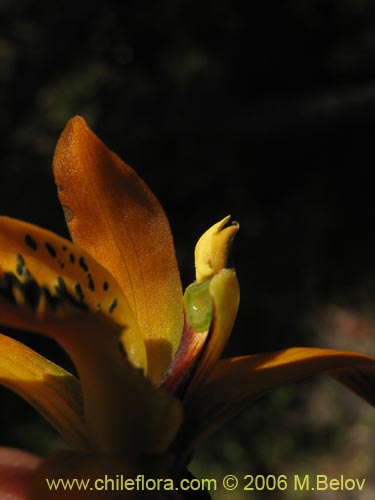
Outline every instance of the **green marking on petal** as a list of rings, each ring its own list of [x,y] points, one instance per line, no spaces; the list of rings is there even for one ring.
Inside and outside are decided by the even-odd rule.
[[[186,289],[184,297],[184,304],[188,322],[195,332],[202,332],[208,330],[209,327],[212,320],[213,312],[213,302],[209,291],[210,281],[204,281],[206,282],[191,285]]]

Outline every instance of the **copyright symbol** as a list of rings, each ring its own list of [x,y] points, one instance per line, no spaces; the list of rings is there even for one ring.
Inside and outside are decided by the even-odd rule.
[[[226,490],[231,491],[235,490],[238,486],[239,481],[235,475],[226,475],[223,479],[223,486]]]

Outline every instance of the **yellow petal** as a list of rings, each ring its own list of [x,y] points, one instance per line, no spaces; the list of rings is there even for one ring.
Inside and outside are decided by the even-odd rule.
[[[119,341],[114,329],[111,333],[106,325],[90,324],[85,323],[72,330],[72,337],[61,342],[74,360],[79,358],[79,371],[85,403],[85,412],[92,442],[99,451],[118,454],[163,453],[168,449],[181,425],[182,419],[182,407],[179,401],[157,387],[138,370],[128,362],[119,346]],[[83,328],[87,329],[85,335],[81,333]]]
[[[185,290],[183,302],[184,308],[185,323],[181,343],[168,371],[163,378],[161,382],[162,387],[171,392],[177,391],[180,397],[184,396],[187,388],[187,397],[191,397],[195,390],[203,383],[227,344],[232,329],[239,305],[239,287],[234,269],[226,269],[229,250],[232,242],[239,228],[239,224],[234,221],[231,226],[226,226],[231,216],[227,216],[207,230],[197,242],[195,250],[196,281]]]
[[[189,425],[192,435],[188,435],[193,441],[211,432],[234,416],[250,402],[267,391],[320,372],[335,375],[339,369],[341,373],[354,370],[366,370],[374,376],[375,370],[375,358],[356,353],[330,349],[308,348],[292,348],[276,352],[229,359],[220,361],[212,372],[206,384],[196,394],[188,409],[191,420]],[[358,393],[363,396],[358,383]],[[371,401],[375,402],[373,393]]]
[[[182,412],[180,403],[155,387],[127,358],[133,355],[133,360],[140,361],[138,353],[131,353],[133,339],[137,347],[137,324],[122,292],[113,278],[92,258],[73,244],[49,232],[32,225],[6,218],[0,218],[0,323],[26,330],[42,333],[54,339],[68,352],[76,367],[81,380],[86,422],[90,441],[98,451],[121,453],[125,451],[152,453],[162,451],[168,447],[181,423]],[[99,294],[101,309],[97,310],[96,286],[106,288]],[[125,336],[126,358],[120,342]],[[90,279],[94,281],[95,289],[90,288]],[[71,255],[75,256],[74,263],[67,259]],[[77,283],[80,287],[77,293]]]
[[[200,356],[208,335],[213,315],[213,303],[212,298],[209,292],[210,281],[206,281],[202,283],[194,283],[185,289],[184,300],[184,305],[185,323],[181,341],[177,352],[167,372],[163,378],[160,385],[170,393],[183,397],[185,391],[196,366],[198,360]]]
[[[0,217],[0,295],[16,302],[25,314],[31,313],[40,322],[46,322],[52,319],[77,316],[87,309],[97,316],[104,316],[123,328],[122,340],[129,359],[136,367],[146,370],[146,357],[145,348],[133,313],[120,287],[109,273],[90,256],[77,246],[53,233],[31,224],[7,217]],[[9,324],[3,314],[0,318],[0,324]]]
[[[49,361],[21,343],[9,337],[0,334],[0,384],[14,391],[27,401],[55,428],[71,447],[78,449],[89,449],[83,415],[83,409],[81,389],[79,381],[72,375],[60,367]]]
[[[202,353],[187,391],[187,398],[191,398],[195,392],[205,381],[221,355],[229,339],[237,313],[239,304],[239,287],[235,271],[232,269],[222,269],[209,281],[208,291],[213,304],[213,317],[208,337],[202,350]]]
[[[54,160],[54,173],[61,203],[65,209],[67,223],[73,240],[77,243],[113,274],[125,293],[134,312],[145,340],[149,361],[149,375],[152,380],[158,381],[169,365],[178,347],[183,327],[182,294],[179,274],[175,257],[173,241],[168,221],[158,201],[138,175],[94,135],[81,117],[75,117],[68,123],[57,145]]]
[[[227,216],[207,230],[198,241],[195,250],[196,282],[185,289],[184,300],[185,324],[184,333],[180,347],[168,373],[162,382],[164,387],[185,390],[188,381],[186,398],[189,398],[205,380],[223,351],[228,341],[235,319],[239,304],[239,287],[235,271],[231,269],[226,269],[229,250],[234,237],[240,228],[237,222],[233,222],[231,226],[226,226],[231,216]]]
[[[217,273],[222,269],[226,267],[229,252],[231,244],[239,228],[239,224],[233,221],[231,226],[226,226],[231,216],[227,216],[207,230],[201,237],[196,244],[195,253],[196,281],[199,283],[203,281],[211,279]]]

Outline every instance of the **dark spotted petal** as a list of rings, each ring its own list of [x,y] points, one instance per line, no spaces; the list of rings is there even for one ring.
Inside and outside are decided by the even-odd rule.
[[[151,453],[163,451],[168,447],[181,423],[182,411],[179,402],[154,386],[143,374],[145,359],[142,340],[133,314],[121,290],[111,275],[86,253],[68,241],[33,225],[3,217],[0,220],[0,324],[42,333],[56,340],[70,355],[80,376],[88,436],[93,447],[100,451],[122,453],[126,451]],[[70,255],[74,255],[74,262],[70,262]],[[90,280],[94,281],[95,289],[90,284]]]
[[[85,311],[108,319],[123,329],[122,341],[128,358],[135,366],[146,370],[146,358],[144,345],[134,316],[121,289],[110,273],[79,247],[53,233],[28,223],[5,217],[0,217],[0,298],[16,305],[22,311],[32,314],[40,321],[69,318],[79,316]],[[0,324],[7,324],[7,318],[1,315]]]

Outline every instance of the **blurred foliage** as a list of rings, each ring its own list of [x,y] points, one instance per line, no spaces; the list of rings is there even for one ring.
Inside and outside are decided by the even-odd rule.
[[[267,351],[293,345],[322,345],[336,347],[351,341],[352,349],[374,352],[374,307],[375,289],[374,228],[375,215],[373,157],[375,114],[375,28],[374,5],[371,0],[290,0],[283,2],[164,0],[157,2],[117,1],[92,1],[0,0],[0,212],[27,220],[67,235],[52,179],[51,162],[54,145],[67,119],[81,113],[105,142],[137,169],[165,206],[175,236],[177,253],[185,286],[193,279],[192,253],[196,239],[206,227],[230,212],[242,225],[233,253],[241,282],[242,306],[227,354]],[[365,447],[348,441],[352,429],[367,424],[367,436],[375,431],[367,407],[329,382],[322,384],[321,379],[278,391],[266,398],[209,443],[197,458],[197,470],[222,472],[251,471],[279,473],[304,469],[325,469],[337,462],[337,474],[352,471],[351,445],[363,468],[357,474],[369,474],[372,465],[360,457]],[[0,441],[43,452],[50,446],[49,434],[38,417],[16,397],[3,390]],[[66,357],[48,341],[14,333],[46,354],[66,364]],[[343,312],[345,321],[337,319],[337,311]],[[319,411],[309,412],[314,401]]]

